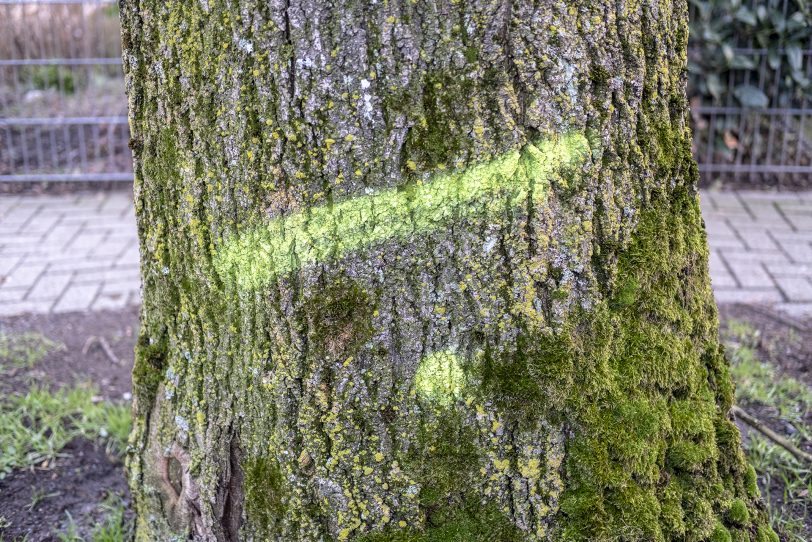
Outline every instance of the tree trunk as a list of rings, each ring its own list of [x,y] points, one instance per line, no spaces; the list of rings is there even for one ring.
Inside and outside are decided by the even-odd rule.
[[[130,108],[143,285],[142,323],[134,373],[136,423],[128,465],[140,540],[301,541],[775,540],[729,413],[734,391],[717,337],[717,316],[709,283],[706,240],[698,203],[685,96],[687,9],[685,0],[169,0],[122,0],[124,59]]]

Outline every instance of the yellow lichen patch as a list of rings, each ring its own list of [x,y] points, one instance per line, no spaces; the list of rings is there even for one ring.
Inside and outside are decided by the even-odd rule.
[[[466,384],[466,377],[461,365],[460,357],[452,351],[439,351],[424,357],[418,368],[414,382],[414,387],[418,395],[423,399],[443,404],[448,404],[457,399],[461,398],[463,390]]]

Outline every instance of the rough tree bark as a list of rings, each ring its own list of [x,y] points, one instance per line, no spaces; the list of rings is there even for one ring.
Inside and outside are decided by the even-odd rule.
[[[143,284],[142,322],[134,372],[136,422],[128,465],[137,514],[137,539],[434,541],[595,540],[776,540],[760,503],[754,473],[742,456],[739,433],[729,416],[733,388],[717,338],[717,316],[709,284],[706,242],[695,186],[685,91],[687,8],[685,0],[121,0],[124,58],[130,109]]]

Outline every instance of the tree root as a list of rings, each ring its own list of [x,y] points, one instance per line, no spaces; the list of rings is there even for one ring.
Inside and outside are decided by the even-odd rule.
[[[796,447],[790,440],[775,432],[764,423],[747,412],[740,407],[733,405],[730,411],[738,418],[761,433],[769,439],[785,449],[798,459],[812,464],[812,455]]]

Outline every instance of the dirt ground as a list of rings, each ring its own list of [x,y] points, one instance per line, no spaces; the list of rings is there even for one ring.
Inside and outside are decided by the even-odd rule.
[[[105,399],[120,399],[131,391],[130,375],[138,324],[138,309],[131,307],[122,311],[101,311],[89,313],[74,313],[54,315],[26,315],[10,319],[0,319],[0,332],[10,335],[36,332],[61,345],[51,352],[29,369],[20,369],[4,374],[0,386],[0,392],[6,393],[24,390],[32,380],[55,387],[68,386],[87,381],[96,385]],[[114,359],[107,354],[102,343],[107,343]]]
[[[0,530],[0,541],[59,542],[56,532],[68,532],[73,517],[78,533],[85,534],[101,517],[100,505],[111,498],[119,500],[126,510],[130,509],[122,458],[106,450],[105,446],[79,437],[71,442],[55,460],[33,468],[18,470],[0,480],[0,513],[9,527]],[[102,399],[114,401],[128,400],[131,392],[130,375],[138,323],[138,309],[130,308],[123,311],[111,311],[44,316],[30,315],[0,321],[0,332],[8,335],[36,332],[61,345],[46,355],[31,368],[21,368],[4,374],[0,382],[0,394],[23,392],[34,382],[54,388],[66,387],[89,381],[95,385]],[[114,358],[112,360],[100,342],[102,337]]]
[[[84,439],[78,439],[71,442],[59,457],[48,465],[16,471],[0,481],[0,513],[10,525],[3,530],[0,525],[0,541],[24,540],[28,542],[59,541],[54,533],[68,528],[67,517],[81,518],[92,523],[97,506],[114,494],[128,511],[129,500],[121,458],[107,452],[104,447]],[[0,321],[0,333],[37,332],[65,346],[48,354],[31,368],[18,369],[0,381],[0,393],[23,392],[32,380],[55,387],[66,386],[89,380],[95,383],[103,397],[110,400],[129,399],[132,353],[137,331],[137,308],[119,312],[41,316],[27,316]],[[760,332],[756,346],[760,359],[776,364],[779,372],[793,377],[812,386],[812,325],[748,306],[727,306],[720,310],[723,328],[730,322],[746,322]],[[780,432],[786,430],[771,409],[748,405],[748,410]],[[781,501],[781,486],[770,486],[772,502]],[[106,353],[99,338],[104,338],[114,359]],[[746,426],[741,426],[745,440],[752,430]],[[812,452],[812,442],[804,445],[806,451]]]
[[[19,470],[0,481],[0,511],[11,526],[2,533],[0,540],[24,539],[28,542],[59,541],[54,532],[67,532],[70,528],[70,518],[81,519],[77,531],[87,531],[87,527],[102,520],[102,512],[99,505],[111,498],[121,499],[125,507],[129,509],[129,496],[121,460],[107,453],[103,447],[85,439],[77,439],[69,443],[55,463],[42,468]]]

